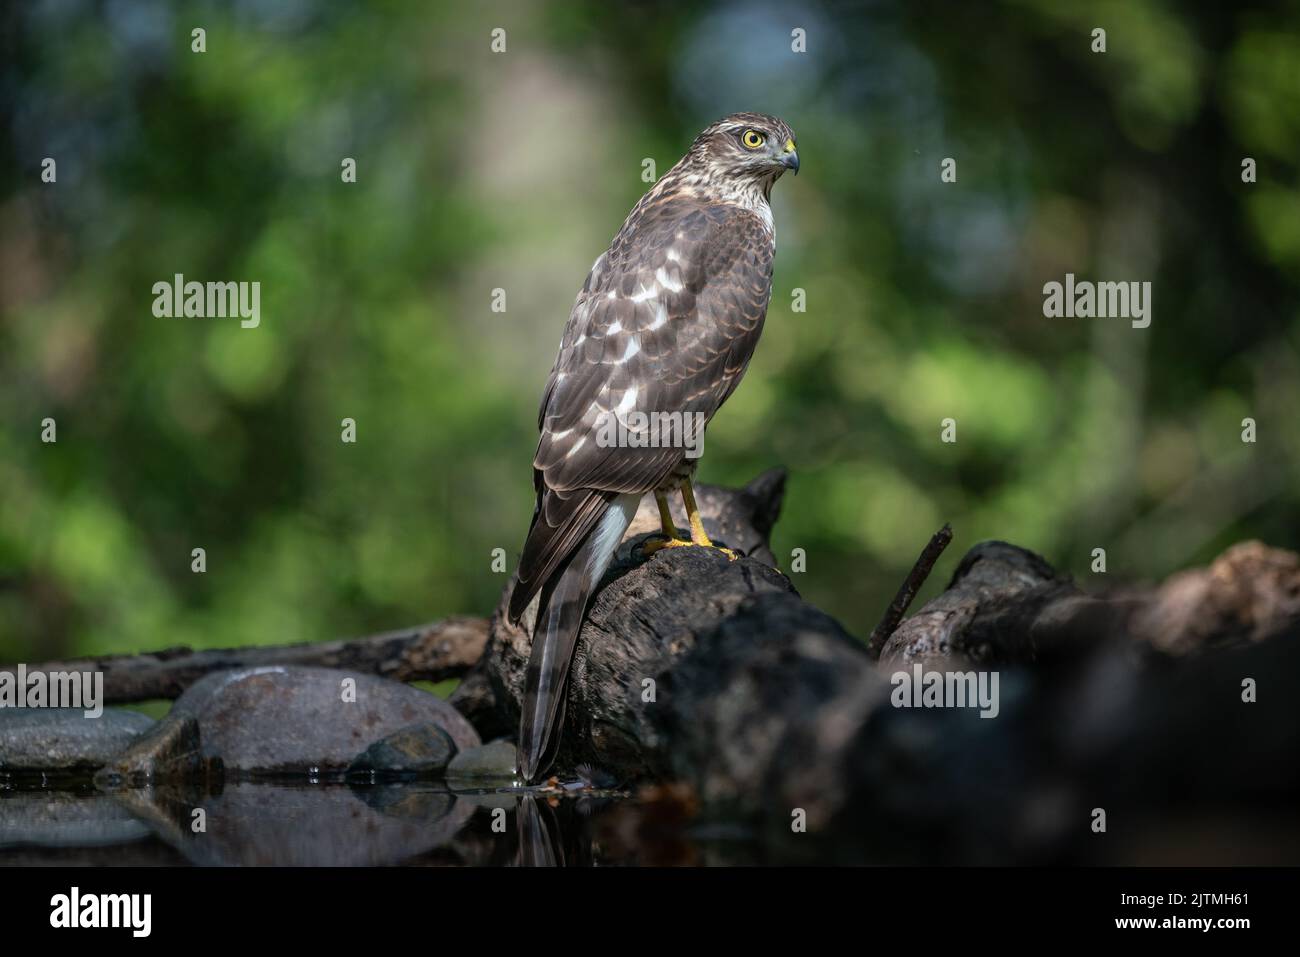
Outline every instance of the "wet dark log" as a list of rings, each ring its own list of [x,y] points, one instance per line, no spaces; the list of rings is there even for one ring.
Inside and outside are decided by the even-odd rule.
[[[451,701],[474,722],[485,740],[500,736],[513,737],[517,730],[519,696],[528,655],[534,608],[529,608],[520,629],[506,623],[504,603],[489,620],[489,644],[477,665],[464,677]],[[767,471],[739,490],[699,483],[694,487],[703,522],[712,539],[748,557],[738,568],[755,569],[760,576],[772,571],[776,563],[770,548],[770,535],[784,499],[786,473],[782,468]],[[618,591],[604,596],[605,586],[642,564],[635,549],[661,528],[653,497],[646,496],[624,539],[618,556],[593,600],[587,628],[600,619],[596,610],[620,600]],[[658,602],[652,613],[663,618],[660,626],[648,628],[645,652],[653,657],[659,640],[655,631],[671,629],[673,622],[687,620],[707,598],[704,589],[691,589],[693,598],[675,593],[667,600]],[[601,720],[596,735],[610,733],[635,739],[645,730],[629,712],[623,712],[607,732]],[[673,495],[669,500],[677,527],[688,527],[681,502]],[[575,659],[575,673],[587,661],[585,640],[581,637]],[[784,577],[774,572],[767,580],[769,588],[791,589]],[[627,644],[628,668],[637,654],[626,634],[614,643],[620,647]],[[674,549],[659,554],[696,555],[697,549]],[[677,558],[655,568],[676,568]],[[652,593],[638,594],[638,600],[654,601]],[[513,586],[513,577],[502,594],[504,602]],[[623,622],[612,622],[610,629],[624,628]],[[610,667],[622,667],[613,660]],[[709,557],[726,558],[719,553]],[[571,682],[571,690],[580,686]]]
[[[977,544],[960,562],[947,589],[894,630],[876,662],[864,643],[800,598],[788,579],[765,561],[699,549],[663,550],[646,560],[636,557],[642,531],[634,527],[593,602],[574,657],[558,771],[588,763],[628,781],[679,781],[706,817],[747,826],[811,859],[945,861],[1140,860],[1155,843],[1194,839],[1197,814],[1224,813],[1241,828],[1243,856],[1297,853],[1300,829],[1254,833],[1250,828],[1293,806],[1300,793],[1300,726],[1289,711],[1300,689],[1300,568],[1294,555],[1247,542],[1194,576],[1195,587],[1176,577],[1161,587],[1089,595],[1035,554],[1003,542]],[[514,735],[532,622],[512,628],[499,611],[491,620],[484,656],[452,699],[486,736]],[[898,707],[895,676],[914,668],[997,678],[994,713],[983,718],[977,708]],[[712,512],[730,512],[733,535],[746,509],[727,508],[727,490],[708,489]],[[1106,809],[1119,843],[1091,830],[1096,808]],[[1270,686],[1256,701],[1243,700],[1245,679]],[[705,517],[710,536],[733,547],[738,545]],[[1166,812],[1175,798],[1187,816],[1174,821]],[[766,519],[756,553],[768,558]],[[1174,658],[1170,651],[1192,647],[1202,654]]]
[[[1229,548],[1209,566],[1179,572],[1157,587],[1123,587],[1088,596],[1069,578],[1029,551],[1003,542],[984,542],[971,549],[960,563],[947,590],[896,629],[881,652],[881,664],[900,665],[957,659],[972,664],[1030,664],[1045,656],[1080,654],[1100,643],[1137,644],[1143,654],[1184,655],[1260,641],[1300,623],[1300,556],[1250,540]]]
[[[601,743],[592,749],[569,748],[560,756],[592,761],[607,748],[630,753],[606,764],[618,772],[647,772],[655,763],[637,758],[649,754],[644,743],[653,733],[634,699],[647,692],[643,683],[663,669],[664,636],[691,629],[693,621],[718,621],[718,610],[733,607],[741,598],[759,591],[793,592],[789,582],[777,572],[768,540],[784,497],[785,471],[772,469],[739,490],[696,484],[696,497],[707,532],[715,543],[727,546],[746,557],[732,564],[721,552],[701,549],[664,549],[648,562],[640,558],[639,547],[661,527],[653,498],[647,495],[593,601],[575,656],[570,685],[569,722],[582,722],[581,733]],[[473,722],[485,738],[515,735],[536,602],[527,611],[519,628],[506,622],[505,607],[514,578],[503,591],[502,602],[489,622],[489,640],[481,660],[464,678],[451,701]],[[579,702],[587,688],[586,669],[590,664],[615,678],[629,693],[618,692],[618,701],[606,700],[598,679],[592,682],[592,696]],[[673,495],[670,502],[678,528],[688,527],[680,502]],[[619,607],[637,610],[644,620],[631,622],[618,614]],[[603,651],[593,659],[587,652],[589,646]],[[635,587],[634,597],[624,593]]]
[[[1101,601],[1084,595],[1068,576],[1060,574],[1037,554],[1000,541],[977,544],[963,557],[946,591],[900,625],[892,634],[880,652],[881,666],[910,666],[914,664],[966,664],[988,666],[1033,663],[1043,652],[1074,639],[1084,642],[1115,640],[1124,626],[1126,609],[1120,604]]]
[[[744,554],[734,562],[716,549],[661,550],[645,561],[638,548],[657,525],[652,498],[648,496],[592,604],[578,644],[569,681],[567,715],[557,767],[571,769],[585,762],[625,780],[687,779],[699,786],[705,798],[727,799],[743,792],[760,793],[773,779],[800,779],[825,756],[825,748],[808,752],[797,739],[826,720],[826,730],[870,709],[886,688],[863,644],[826,615],[802,601],[788,579],[774,568],[768,539],[784,490],[783,473],[768,473],[740,491],[702,485],[696,491],[709,537]],[[491,619],[485,655],[451,699],[485,736],[514,736],[529,650],[532,608],[518,628],[506,622],[503,604]]]
[[[462,676],[480,657],[487,638],[487,621],[481,618],[453,617],[421,626],[354,639],[284,645],[196,651],[183,647],[136,655],[122,655],[29,665],[27,671],[103,671],[105,703],[110,704],[154,699],[175,699],[202,677],[215,671],[275,665],[309,665],[373,674],[401,681],[429,680],[439,681]],[[14,671],[14,666],[2,666],[0,671]]]

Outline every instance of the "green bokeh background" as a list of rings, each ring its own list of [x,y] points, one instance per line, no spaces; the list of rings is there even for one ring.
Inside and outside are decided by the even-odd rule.
[[[343,637],[492,608],[505,581],[490,568],[493,548],[515,558],[529,520],[536,404],[575,291],[641,192],[644,158],[666,171],[705,123],[739,108],[778,113],[796,129],[804,170],[776,187],[777,266],[767,330],[744,384],[712,425],[700,480],[738,484],[779,463],[792,470],[775,552],[807,551],[799,591],[865,636],[930,533],[949,520],[957,536],[922,598],[936,591],[967,546],[990,537],[1035,548],[1091,586],[1165,576],[1246,537],[1300,547],[1300,81],[1300,6],[1154,2],[949,4],[512,2],[475,4],[294,2],[42,2],[5,5],[0,93],[0,659],[25,661],[186,645],[212,647]],[[1045,319],[1041,287],[1069,271],[1082,279],[1152,281],[1154,320],[1145,331],[1117,319]],[[261,327],[245,331],[233,320],[154,318],[151,285],[178,272],[191,279],[261,281]],[[1107,548],[1107,576],[1088,571],[1094,547]],[[958,420],[958,442],[939,442],[942,418]],[[958,182],[940,182],[942,158],[957,159]],[[342,418],[357,420],[357,444],[340,442]],[[207,573],[190,572],[192,548],[207,549]],[[57,444],[39,441],[44,417],[57,420]],[[1090,51],[1092,28],[1107,29],[1107,53]],[[1240,441],[1245,416],[1258,421],[1258,443]],[[1242,158],[1258,162],[1258,183],[1241,182]],[[358,182],[341,182],[342,158],[356,158]],[[57,183],[40,182],[43,158],[56,158]],[[206,53],[190,52],[192,28],[206,29]],[[806,30],[807,53],[791,52],[792,29]],[[494,27],[506,29],[506,53],[489,49]],[[490,309],[495,288],[506,290],[506,312]],[[806,312],[791,310],[794,289],[806,290]]]

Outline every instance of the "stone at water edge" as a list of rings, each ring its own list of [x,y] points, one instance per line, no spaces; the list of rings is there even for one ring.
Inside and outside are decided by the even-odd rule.
[[[381,776],[418,776],[435,774],[443,771],[458,751],[456,744],[443,728],[432,724],[420,724],[401,729],[373,744],[355,759],[347,770],[350,775],[371,772]]]
[[[106,709],[96,718],[87,718],[81,708],[0,708],[0,771],[92,771],[105,764],[155,726],[153,719],[141,713],[120,709]]]
[[[165,730],[187,720],[196,722],[203,763],[220,761],[228,773],[341,773],[371,744],[415,724],[433,724],[445,731],[459,750],[475,747],[481,742],[476,731],[458,711],[437,696],[402,683],[358,672],[302,666],[274,666],[213,673],[198,681],[181,696],[151,739],[165,740]],[[147,741],[113,761],[113,772],[132,777],[160,774],[159,754]]]
[[[179,715],[173,720],[164,719],[138,738],[124,751],[97,771],[94,777],[95,786],[103,790],[114,790],[127,786],[142,786],[154,779],[164,780],[215,781],[221,779],[222,769],[220,757],[204,757],[200,748],[198,721],[189,715]],[[132,763],[125,761],[123,755],[146,755],[147,761]]]
[[[516,775],[516,745],[507,739],[498,739],[486,745],[461,751],[447,766],[446,775],[448,780],[513,780]]]

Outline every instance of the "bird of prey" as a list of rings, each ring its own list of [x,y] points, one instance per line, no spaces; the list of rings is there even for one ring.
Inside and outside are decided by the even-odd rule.
[[[536,504],[507,613],[515,624],[539,595],[526,678],[517,755],[519,774],[531,782],[553,762],[564,712],[565,683],[588,598],[607,568],[645,493],[655,494],[664,534],[646,550],[682,546],[714,547],[702,525],[691,484],[705,425],[737,387],[755,349],[769,303],[775,245],[770,196],[774,182],[787,170],[799,171],[794,133],[781,119],[758,113],[736,113],[703,129],[682,159],[637,202],[607,250],[597,258],[572,308],[539,409],[539,442],[533,463]],[[677,536],[666,495],[680,490],[690,524],[690,540]],[[648,434],[661,424],[663,434]]]

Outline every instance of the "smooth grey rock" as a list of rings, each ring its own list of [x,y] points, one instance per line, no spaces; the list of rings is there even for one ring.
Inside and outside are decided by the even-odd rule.
[[[0,768],[9,771],[21,770],[58,771],[92,770],[105,764],[155,725],[155,721],[142,713],[118,709],[106,709],[96,718],[87,718],[81,708],[0,708]]]
[[[486,745],[463,750],[455,756],[447,766],[446,775],[448,780],[469,781],[497,781],[513,783],[516,773],[516,748],[514,743],[506,739],[498,739]]]
[[[198,681],[184,693],[150,739],[120,756],[109,770],[123,775],[179,779],[210,771],[217,761],[233,774],[341,774],[355,757],[374,743],[412,724],[431,724],[443,729],[459,749],[474,748],[481,742],[476,731],[458,711],[437,696],[402,683],[356,672],[301,666],[274,666],[214,673]],[[158,745],[174,738],[170,730],[186,720],[196,721],[202,765],[172,760],[175,773],[166,773]]]
[[[450,735],[438,725],[420,724],[401,729],[373,744],[355,759],[348,769],[349,774],[373,773],[381,777],[404,777],[436,774],[442,772],[459,750]]]

